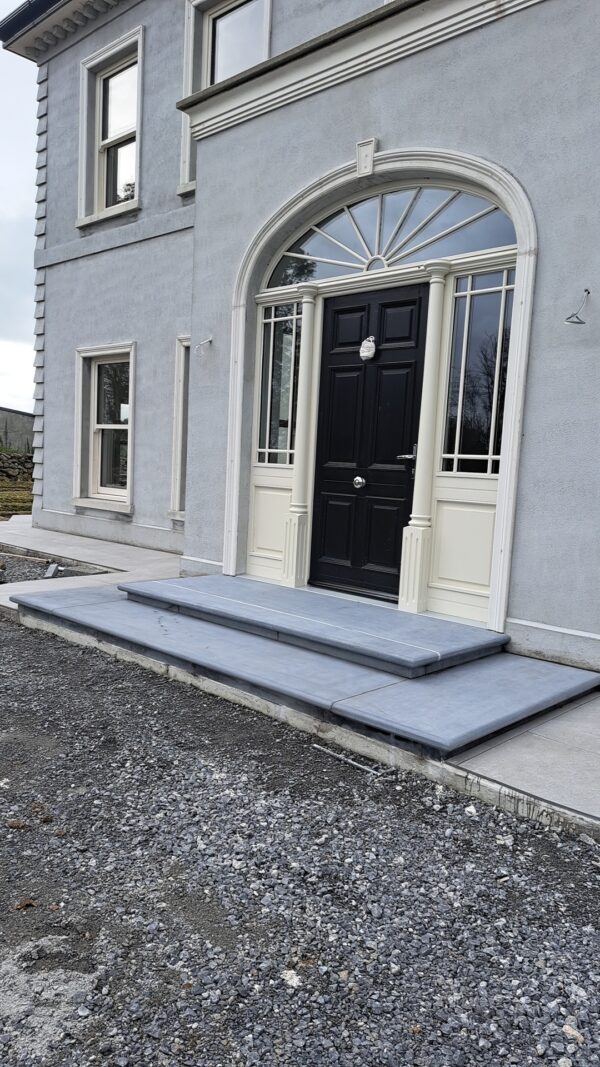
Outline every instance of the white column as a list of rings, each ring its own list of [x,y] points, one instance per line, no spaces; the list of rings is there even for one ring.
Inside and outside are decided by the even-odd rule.
[[[401,610],[413,612],[423,612],[426,606],[432,535],[431,521],[433,480],[435,465],[435,445],[445,283],[450,264],[439,262],[431,265],[428,269],[430,284],[422,393],[419,426],[412,513],[409,525],[404,529],[401,570],[399,604]]]
[[[291,500],[288,515],[286,519],[283,562],[283,584],[296,587],[305,585],[308,578],[308,502],[312,382],[313,384],[315,302],[318,291],[317,285],[306,283],[299,287],[302,299],[301,339],[300,344],[293,475]]]

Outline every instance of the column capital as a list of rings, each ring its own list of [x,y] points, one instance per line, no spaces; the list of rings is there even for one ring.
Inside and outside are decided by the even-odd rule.
[[[304,282],[299,284],[298,289],[300,295],[303,302],[306,301],[314,301],[318,293],[318,286],[314,283]]]
[[[427,264],[425,270],[430,279],[431,282],[439,282],[444,280],[451,268],[451,264],[446,260],[440,260]]]

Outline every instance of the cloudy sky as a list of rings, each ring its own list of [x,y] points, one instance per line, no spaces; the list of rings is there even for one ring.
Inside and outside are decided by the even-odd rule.
[[[0,50],[0,405],[31,411],[33,407],[33,266],[34,240],[35,154],[36,68],[34,63]],[[0,19],[20,5],[18,0],[0,0]]]

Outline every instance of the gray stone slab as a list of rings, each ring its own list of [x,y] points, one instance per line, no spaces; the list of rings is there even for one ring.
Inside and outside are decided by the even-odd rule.
[[[44,596],[29,594],[16,598],[20,605],[102,635],[119,643],[136,646],[163,657],[189,664],[214,676],[225,678],[232,684],[244,685],[326,711],[339,699],[386,685],[399,684],[396,677],[288,645],[275,643],[269,639],[219,626],[215,624],[128,601],[123,594],[113,592],[111,597],[106,596],[107,590],[102,590],[103,597],[90,595],[83,603],[80,594],[70,604],[68,594],[57,595],[53,605],[51,593]]]
[[[556,804],[600,818],[600,779],[597,751],[570,747],[562,741],[542,736],[531,729],[479,755],[462,761],[460,765],[472,772],[489,778]]]
[[[395,608],[364,603],[312,590],[298,590],[245,579],[214,575],[195,578],[120,584],[120,588],[136,599],[172,607],[203,618],[213,617],[224,624],[258,633],[314,650],[359,662],[365,665],[411,677],[495,653],[505,645],[509,638],[481,628],[399,611]]]
[[[553,707],[599,685],[599,674],[503,653],[421,678],[400,680],[395,676],[250,633],[128,600],[124,594],[107,588],[73,593],[22,594],[15,598],[21,606],[158,658],[186,665],[238,687],[263,694],[280,702],[320,709],[443,754],[455,751],[547,708]]]
[[[600,674],[505,653],[422,678],[411,680],[384,690],[347,699],[335,705],[334,710],[344,716],[425,745],[445,754],[458,750],[500,730],[600,685]]]

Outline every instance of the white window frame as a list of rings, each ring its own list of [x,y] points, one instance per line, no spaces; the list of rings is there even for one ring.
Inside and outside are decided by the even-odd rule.
[[[135,342],[76,349],[75,400],[75,447],[73,505],[116,512],[132,513],[133,479],[133,454],[135,407],[135,376],[136,346]],[[106,488],[100,485],[101,435],[97,422],[97,367],[103,363],[127,362],[129,366],[129,415],[127,424],[119,424],[113,428],[128,431],[127,484],[125,489]],[[84,427],[84,416],[87,412],[88,421],[87,436]],[[89,462],[84,463],[84,450]],[[87,372],[87,387],[83,376]]]
[[[498,411],[498,400],[504,325],[508,293],[512,292],[514,301],[515,281],[509,281],[510,275],[516,273],[516,256],[510,259],[503,253],[497,253],[495,265],[453,272],[448,275],[446,295],[447,306],[445,310],[446,324],[446,341],[444,347],[445,374],[439,376],[445,392],[440,398],[441,421],[437,431],[439,439],[436,446],[437,464],[436,475],[456,479],[473,478],[497,481],[502,457],[500,452],[494,454],[493,449]],[[500,293],[499,329],[496,350],[490,436],[488,453],[474,455],[459,452],[464,399],[464,387],[469,336],[470,310],[473,297],[487,293]],[[454,339],[454,312],[458,300],[464,300],[466,305],[464,333],[461,346],[459,390],[457,412],[457,422],[454,438],[455,448],[449,452],[444,449],[449,400],[448,392],[452,363],[452,350]],[[478,276],[501,272],[504,278],[500,284],[486,288],[476,288],[470,287],[459,293],[456,289],[457,279],[465,277],[471,281]],[[457,466],[465,459],[488,464],[486,471],[460,471]],[[493,265],[494,249],[489,251],[489,260]],[[453,464],[450,470],[443,467],[446,460]]]
[[[78,216],[76,224],[79,228],[113,216],[138,211],[141,205],[140,192],[140,170],[142,127],[142,100],[143,26],[138,26],[111,44],[87,57],[81,64],[80,71],[79,162]],[[135,198],[105,208],[105,166],[106,148],[119,141],[121,137],[103,143],[101,138],[102,88],[105,78],[137,62],[137,106],[135,131],[136,153]]]
[[[193,92],[209,88],[212,84],[210,76],[212,53],[213,22],[227,12],[243,5],[248,0],[222,0],[214,4],[208,4],[206,0],[186,0],[185,9],[185,29],[184,62],[183,97],[191,96]],[[190,120],[187,114],[182,115],[182,139],[179,195],[185,195],[194,191],[196,187],[196,179],[191,177],[192,140]],[[271,52],[272,0],[265,0],[265,12],[263,32],[263,60],[269,59]],[[199,63],[199,76],[195,74],[198,59],[195,47],[198,18],[202,18],[202,30]]]
[[[182,461],[184,445],[187,449],[187,428],[184,424],[183,415],[185,403],[185,388],[186,380],[185,367],[186,357],[188,362],[188,400],[189,398],[189,379],[191,360],[191,338],[187,336],[179,336],[176,343],[174,401],[173,416],[172,464],[171,503],[169,517],[175,521],[185,521],[185,509],[181,509],[182,475]]]

